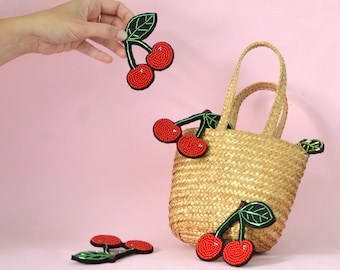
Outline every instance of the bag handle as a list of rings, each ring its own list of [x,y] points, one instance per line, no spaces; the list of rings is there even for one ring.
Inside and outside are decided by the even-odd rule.
[[[266,90],[276,92],[278,86],[276,84],[269,82],[259,82],[251,85],[245,88],[239,93],[236,95],[234,104],[229,121],[234,128],[236,129],[237,120],[240,107],[244,100],[250,95],[254,93],[262,90]],[[283,105],[281,111],[281,117],[277,125],[274,133],[273,136],[279,138],[281,137],[286,121],[288,112],[288,102],[286,96],[285,97],[283,103]]]
[[[275,101],[271,109],[270,113],[263,131],[263,134],[274,136],[275,132],[278,122],[283,106],[284,99],[286,98],[286,71],[285,64],[283,58],[277,48],[274,47],[271,43],[267,42],[256,42],[251,44],[244,50],[239,59],[234,72],[231,82],[229,86],[227,95],[219,123],[216,129],[221,129],[225,130],[231,118],[231,113],[235,105],[236,92],[236,88],[238,80],[241,64],[243,59],[248,52],[258,47],[266,47],[272,50],[278,56],[280,64],[280,71],[279,82],[276,89]]]

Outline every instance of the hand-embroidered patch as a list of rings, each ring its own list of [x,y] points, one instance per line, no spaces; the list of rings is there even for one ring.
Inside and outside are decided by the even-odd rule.
[[[172,64],[174,57],[174,52],[172,47],[167,43],[162,41],[155,44],[151,47],[144,41],[153,31],[157,22],[157,13],[144,13],[133,17],[129,22],[126,29],[128,36],[124,42],[127,55],[128,62],[131,70],[127,73],[127,82],[132,89],[139,90],[143,90],[149,87],[154,80],[155,75],[153,71],[161,71],[167,68]],[[141,64],[137,64],[133,56],[132,47],[133,45],[137,45],[145,49],[148,53],[146,57],[146,63]]]
[[[262,202],[253,202],[249,203],[242,201],[238,209],[225,220],[218,228],[215,233],[208,233],[203,235],[199,240],[196,247],[196,254],[201,260],[208,261],[215,260],[222,256],[225,262],[232,266],[242,266],[249,262],[253,255],[255,250],[254,245],[252,242],[244,238],[245,230],[245,224],[254,228],[264,228],[273,224],[276,220],[273,212],[267,205]],[[237,241],[233,241],[226,243],[222,235],[238,221],[239,223],[239,236]]]
[[[321,140],[315,139],[303,139],[305,140],[301,140],[298,144],[299,145],[305,150],[308,155],[312,154],[316,154],[324,152],[324,148],[325,148],[324,144]]]
[[[220,115],[212,113],[210,110],[205,110],[204,112],[196,114],[181,120],[174,122],[172,120],[164,118],[156,121],[153,127],[153,132],[156,138],[160,141],[166,143],[176,143],[179,153],[186,157],[191,158],[197,158],[201,157],[206,153],[208,148],[207,144],[201,137],[203,133],[206,128],[211,128],[215,129],[220,119]],[[181,126],[191,123],[196,121],[200,121],[200,125],[195,135],[193,134],[186,134],[182,136]],[[229,124],[227,128],[232,130],[232,126]]]
[[[91,251],[82,252],[72,255],[71,259],[85,264],[91,264],[112,263],[116,261],[129,255],[136,254],[148,254],[153,252],[153,246],[149,243],[144,241],[136,240],[131,240],[124,243],[116,236],[108,235],[97,235],[92,237],[90,242],[93,246],[97,247],[101,247],[104,249],[103,252],[99,252]],[[120,248],[120,251],[113,253],[109,250],[114,248]]]

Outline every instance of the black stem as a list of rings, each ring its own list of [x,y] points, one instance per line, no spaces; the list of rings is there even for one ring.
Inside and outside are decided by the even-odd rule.
[[[216,231],[215,236],[221,238],[222,238],[223,234],[236,222],[241,219],[239,213],[242,208],[246,205],[247,205],[247,202],[243,201],[242,200],[237,210],[230,215],[218,228]],[[244,232],[243,233],[244,235]],[[240,235],[239,236],[240,238]]]
[[[136,254],[136,250],[132,248],[131,249],[127,249],[117,253],[118,254],[113,255],[114,257],[114,259],[115,261],[119,259],[123,258],[132,254]]]

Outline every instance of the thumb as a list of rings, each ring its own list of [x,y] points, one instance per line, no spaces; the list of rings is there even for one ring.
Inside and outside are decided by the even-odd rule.
[[[109,24],[93,22],[87,22],[84,24],[83,33],[83,38],[94,38],[92,37],[100,38],[108,40],[115,40],[124,41],[127,37],[127,33],[123,30],[117,28]]]

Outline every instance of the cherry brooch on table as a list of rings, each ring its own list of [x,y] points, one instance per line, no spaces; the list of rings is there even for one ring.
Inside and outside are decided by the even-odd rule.
[[[133,254],[148,254],[153,252],[153,246],[149,243],[144,241],[138,240],[130,240],[126,242],[122,242],[120,238],[112,235],[97,235],[92,237],[90,241],[91,244],[96,247],[103,247],[103,252],[88,251],[84,252],[80,252],[74,255],[72,255],[71,259],[81,263],[88,264],[92,264],[111,263],[115,262],[119,259],[126,257]],[[110,250],[112,249],[117,249],[116,252]]]

